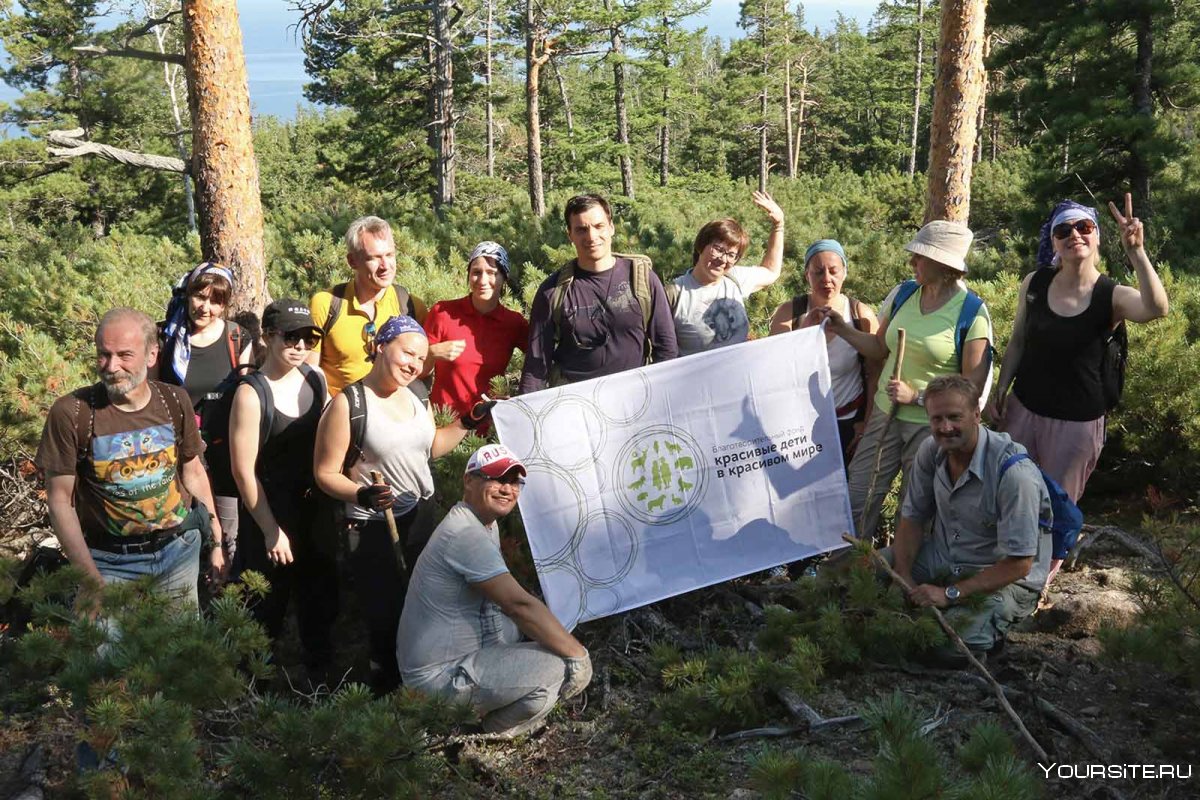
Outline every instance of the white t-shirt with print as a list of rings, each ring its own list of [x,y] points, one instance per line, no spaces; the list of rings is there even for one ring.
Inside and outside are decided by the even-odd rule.
[[[713,284],[701,286],[691,271],[675,279],[673,283],[680,287],[680,295],[673,314],[680,357],[746,341],[749,333],[749,321],[745,306],[745,298],[773,282],[774,274],[762,267],[748,266],[734,266]]]

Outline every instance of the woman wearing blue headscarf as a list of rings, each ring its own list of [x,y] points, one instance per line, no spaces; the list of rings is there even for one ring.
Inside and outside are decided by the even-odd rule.
[[[1023,279],[1011,337],[1003,362],[992,411],[994,422],[1028,450],[1030,455],[1077,502],[1099,458],[1104,439],[1105,415],[1110,408],[1100,377],[1106,337],[1125,320],[1141,324],[1167,315],[1167,294],[1144,249],[1143,223],[1133,215],[1131,195],[1126,193],[1124,215],[1110,201],[1109,210],[1118,227],[1124,252],[1136,271],[1139,289],[1119,285],[1099,271],[1100,220],[1097,210],[1068,200],[1058,204],[1042,229],[1038,257],[1039,268]],[[1055,559],[1051,566],[1051,580],[1063,559]]]
[[[203,418],[206,403],[219,399],[218,387],[240,368],[250,364],[253,350],[252,337],[236,323],[224,317],[233,289],[233,274],[228,268],[213,262],[203,262],[180,278],[173,291],[162,328],[163,342],[157,365],[159,381],[181,386],[187,391],[199,423]],[[217,515],[226,534],[223,540],[226,551],[227,563],[231,563],[236,550],[238,523],[237,490],[227,464],[216,471],[209,469]]]
[[[872,334],[878,330],[878,319],[870,306],[842,293],[842,286],[848,272],[848,262],[842,245],[835,239],[822,239],[812,244],[806,251],[804,275],[809,288],[808,294],[798,296],[782,304],[777,308],[771,321],[770,334],[774,335],[820,324],[824,317],[821,309],[834,309],[846,320],[851,320],[857,329]],[[861,435],[872,405],[866,360],[849,344],[829,327],[825,334],[838,428],[844,462],[847,468]]]

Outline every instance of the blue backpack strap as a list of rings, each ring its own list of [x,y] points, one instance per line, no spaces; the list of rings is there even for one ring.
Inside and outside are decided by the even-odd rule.
[[[961,374],[963,355],[967,335],[974,321],[984,304],[983,299],[973,291],[967,290],[967,296],[964,300],[956,325],[955,336],[955,346],[958,369]],[[991,354],[989,345],[988,359],[990,368],[990,358]]]
[[[888,316],[889,322],[894,319],[897,311],[907,300],[915,294],[919,287],[917,280],[906,280],[899,285],[894,296],[890,312]]]
[[[1022,460],[1032,460],[1027,452],[1019,452],[1011,455],[1002,463],[998,475],[997,480],[1002,479],[1006,471],[1012,466]]]

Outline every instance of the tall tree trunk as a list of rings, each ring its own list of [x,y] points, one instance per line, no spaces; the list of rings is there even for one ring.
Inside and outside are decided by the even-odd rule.
[[[188,160],[187,148],[184,139],[184,129],[182,105],[179,99],[179,80],[180,66],[164,61],[162,65],[164,81],[167,91],[175,127],[173,138],[177,154],[184,162]],[[188,231],[197,231],[194,193],[191,178],[186,172],[181,176],[186,208],[186,215]],[[153,29],[157,51],[162,54],[167,54],[166,40],[167,25],[156,25]],[[155,3],[146,5],[146,17],[151,18],[157,17],[162,13]]]
[[[561,73],[556,60],[552,58],[548,61],[548,67],[553,70],[563,106],[567,128],[569,145],[569,158],[572,163],[576,163],[577,157],[575,145],[575,133],[574,118],[565,80]]]
[[[924,41],[923,30],[924,0],[917,0],[917,25],[916,52],[914,69],[913,109],[911,129],[909,161],[907,173],[910,178],[915,175],[917,156],[920,117],[923,59],[923,45]]]
[[[532,212],[539,217],[544,217],[546,212],[542,165],[541,144],[540,94],[539,81],[541,68],[548,59],[545,34],[537,24],[535,13],[535,0],[526,0],[526,114],[528,187]],[[543,52],[538,52],[539,46]]]
[[[1065,137],[1062,150],[1061,172],[1065,175],[1070,172],[1070,164],[1071,136],[1069,129]],[[1076,55],[1072,53],[1069,69],[1069,86],[1073,92],[1076,80]]]
[[[768,41],[768,0],[763,0],[762,17],[760,24],[762,56],[761,72],[762,86],[760,98],[759,162],[759,191],[767,192],[769,165],[768,140],[768,85],[769,74]]]
[[[970,208],[970,189],[978,110],[983,94],[983,55],[986,0],[943,0],[941,12],[940,40],[932,121],[926,221],[941,219],[968,223]]]
[[[434,201],[435,210],[454,202],[456,193],[456,171],[455,116],[453,82],[453,43],[449,20],[452,0],[435,0],[432,4],[434,33],[433,56],[434,80],[434,130],[436,138],[435,159],[435,168],[437,179]]]
[[[605,0],[605,8],[610,16],[610,33],[611,51],[614,82],[614,92],[616,119],[616,140],[619,146],[619,163],[622,181],[623,194],[631,200],[635,198],[635,193],[625,92],[625,69],[623,43],[620,24],[613,16],[613,0]]]
[[[990,120],[989,138],[990,150],[989,160],[993,162],[997,159],[998,153],[998,142],[1000,130],[1000,120],[994,109],[989,112]]]
[[[235,275],[234,293],[229,305],[232,314],[247,311],[260,313],[268,298],[265,276],[263,221],[257,165],[254,156],[248,88],[242,40],[235,0],[183,0],[185,50],[193,133],[193,175],[196,181],[202,251],[205,258],[227,265]]]
[[[493,63],[492,54],[494,0],[487,0],[486,47],[485,81],[486,93],[485,117],[486,123],[486,173],[489,178],[494,177],[494,168],[495,164],[494,149],[493,91],[492,76]]]
[[[796,176],[795,144],[793,140],[793,115],[791,70],[792,61],[790,54],[785,60],[785,76],[784,93],[785,97],[784,108],[787,170],[788,178],[793,180]]]
[[[1148,5],[1143,4],[1138,13],[1136,36],[1136,80],[1133,97],[1135,113],[1146,118],[1148,131],[1153,117],[1152,72],[1153,38],[1152,21]],[[1152,217],[1152,207],[1150,191],[1150,167],[1142,151],[1145,142],[1139,133],[1132,142],[1131,153],[1130,174],[1135,203],[1143,220]]]
[[[801,74],[801,83],[799,100],[798,117],[795,132],[795,143],[792,149],[792,157],[791,174],[798,174],[798,164],[802,147],[804,128],[806,122],[807,92],[810,69],[806,59],[800,62]]]
[[[664,13],[662,20],[664,30],[663,53],[664,79],[662,93],[661,121],[659,135],[660,156],[659,161],[659,176],[660,186],[667,187],[669,180],[670,122],[670,70],[671,66],[670,53],[670,20],[668,15]]]

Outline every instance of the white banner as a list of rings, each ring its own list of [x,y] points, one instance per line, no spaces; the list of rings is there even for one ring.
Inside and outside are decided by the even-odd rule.
[[[501,440],[523,460],[530,474],[519,501],[523,520],[548,606],[566,627],[842,546],[841,534],[853,528],[839,444],[824,333],[814,327],[554,389],[549,389],[498,404],[492,412]]]

